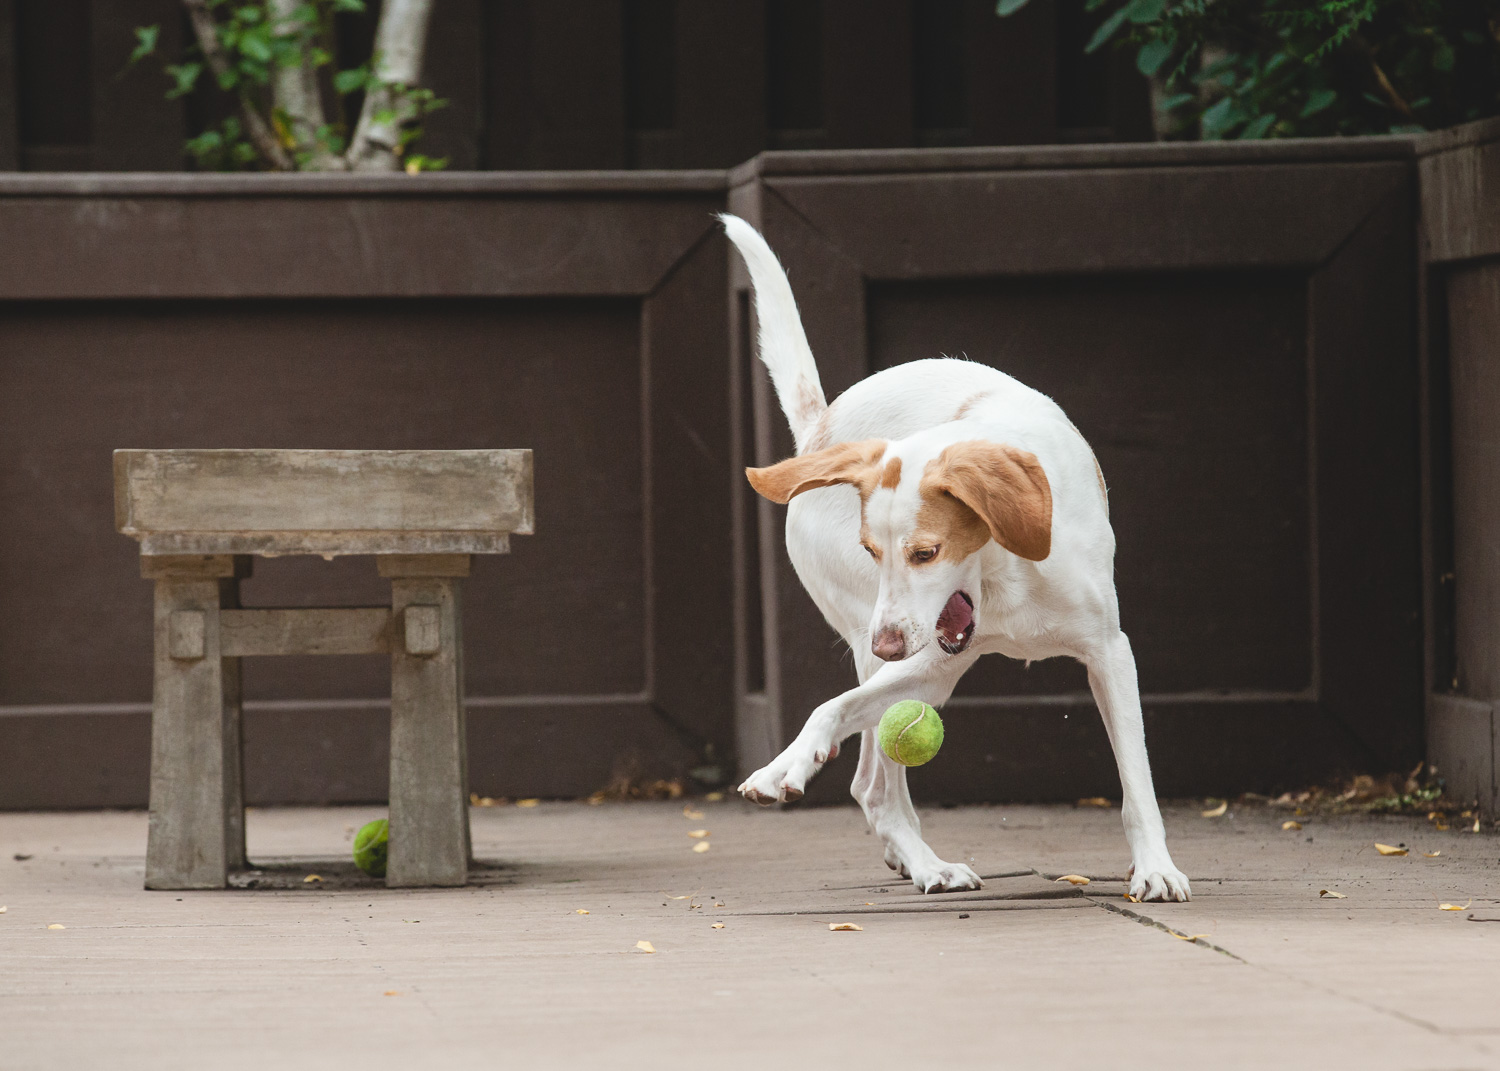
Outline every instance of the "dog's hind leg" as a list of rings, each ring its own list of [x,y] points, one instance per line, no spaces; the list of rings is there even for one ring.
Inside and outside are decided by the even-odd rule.
[[[885,846],[885,863],[925,892],[953,892],[984,887],[977,873],[959,862],[944,862],[922,838],[922,826],[906,784],[906,768],[881,751],[874,729],[860,729],[859,734],[859,764],[849,788],[868,822]],[[855,647],[855,661],[862,689],[871,686],[871,680],[885,663]],[[946,699],[964,670],[959,669],[934,703]],[[839,699],[852,696],[852,690]]]
[[[1147,754],[1135,663],[1129,642],[1123,632],[1117,632],[1085,660],[1089,673],[1089,681],[1116,757],[1123,792],[1122,818],[1132,857],[1131,894],[1140,900],[1190,900],[1189,880],[1174,864],[1168,851]]]
[[[911,800],[906,779],[906,768],[885,755],[880,747],[874,729],[862,732],[859,766],[851,790],[862,809],[871,828],[883,841],[886,864],[912,880],[916,887],[926,893],[980,889],[984,883],[968,865],[944,862],[922,838],[919,817]]]

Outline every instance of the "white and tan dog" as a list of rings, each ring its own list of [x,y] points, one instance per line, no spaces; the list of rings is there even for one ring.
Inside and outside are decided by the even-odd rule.
[[[1130,892],[1141,900],[1188,900],[1189,883],[1169,855],[1147,756],[1134,657],[1120,623],[1113,577],[1114,541],[1103,478],[1085,440],[1054,401],[995,369],[963,360],[931,359],[900,365],[867,378],[827,405],[786,274],[759,232],[738,217],[724,215],[724,227],[747,264],[755,293],[760,350],[794,435],[798,456],[746,473],[757,493],[789,505],[785,541],[798,576],[830,624],[846,639],[855,657],[860,685],[817,708],[792,744],[739,787],[744,797],[764,804],[801,798],[806,783],[854,732],[863,734],[852,791],[885,846],[885,860],[925,892],[977,889],[983,882],[967,865],[943,862],[923,840],[902,767],[882,753],[873,732],[883,712],[897,700],[918,699],[940,707],[977,657],[992,652],[1027,661],[1067,655],[1083,662],[1117,760],[1123,791],[1122,817],[1133,863]]]

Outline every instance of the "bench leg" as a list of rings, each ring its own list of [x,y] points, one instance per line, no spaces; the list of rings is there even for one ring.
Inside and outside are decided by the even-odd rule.
[[[461,573],[454,556],[391,556],[380,560],[381,573],[392,579],[393,607],[390,801],[390,839],[386,883],[390,887],[465,885],[471,856],[468,808],[459,576],[467,574],[468,558],[461,557]],[[443,571],[449,575],[422,575]]]
[[[224,600],[235,601],[237,590],[232,560],[222,559],[229,576],[211,576],[213,559],[186,559],[176,574],[169,559],[151,563],[155,581],[154,666],[150,807],[145,886],[150,889],[196,889],[225,887],[229,868],[243,864],[244,852],[240,746],[239,661],[220,658],[219,610]]]
[[[248,868],[245,840],[245,821],[243,751],[242,658],[226,657],[220,659],[223,690],[223,736],[225,780],[224,786],[225,844],[226,866],[229,872]],[[221,581],[221,608],[240,608],[237,577]]]

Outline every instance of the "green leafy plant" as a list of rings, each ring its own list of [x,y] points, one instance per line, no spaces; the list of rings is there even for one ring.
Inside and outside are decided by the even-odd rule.
[[[333,46],[334,20],[340,14],[366,15],[365,0],[263,0],[254,4],[229,0],[184,0],[196,40],[179,62],[162,65],[170,84],[165,95],[172,100],[195,92],[207,77],[218,90],[234,97],[237,112],[185,143],[185,150],[202,168],[217,170],[435,170],[446,166],[446,160],[406,152],[422,131],[419,120],[447,103],[418,84],[431,0],[387,0],[377,27],[375,52],[366,64],[337,71]],[[158,54],[160,27],[150,26],[135,29],[137,44],[129,59],[133,65]],[[359,115],[351,131],[346,109],[355,93],[364,95]]]
[[[1091,52],[1110,44],[1133,49],[1137,68],[1161,88],[1158,102],[1168,133],[1214,139],[1380,134],[1433,129],[1500,114],[1500,0],[1087,0],[1086,9],[1105,14],[1086,50]],[[1027,0],[1000,0],[996,13],[1007,16],[1025,5]]]

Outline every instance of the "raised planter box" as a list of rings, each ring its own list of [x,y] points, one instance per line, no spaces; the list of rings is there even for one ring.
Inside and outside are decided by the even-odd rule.
[[[479,560],[465,589],[471,786],[482,795],[583,795],[624,771],[663,777],[727,760],[733,744],[728,556],[726,248],[712,215],[724,205],[723,172],[374,176],[0,175],[0,540],[0,585],[11,626],[0,637],[0,807],[144,805],[147,789],[152,601],[131,543],[114,532],[110,452],[116,448],[535,449],[537,536],[517,541],[506,563]],[[245,674],[247,798],[252,802],[384,799],[387,781],[388,659],[291,657],[252,664]],[[246,606],[360,605],[383,601],[386,586],[367,562],[289,557],[264,562],[243,586]]]
[[[1408,768],[1423,755],[1418,366],[1416,345],[1415,142],[1391,138],[1310,142],[762,155],[733,173],[730,207],[759,225],[788,268],[830,398],[873,371],[915,358],[956,354],[997,366],[1057,399],[1094,446],[1111,491],[1122,618],[1137,655],[1157,787],[1163,796],[1265,790],[1307,783],[1339,769]],[[912,776],[918,798],[1055,800],[1118,793],[1112,757],[1080,665],[1059,660],[1025,667],[993,656],[972,669],[945,710],[950,746]],[[792,572],[782,541],[784,511],[741,488],[737,500],[737,701],[741,766],[753,769],[778,750],[817,704],[854,683],[852,666]],[[732,332],[739,464],[765,464],[792,452],[784,420],[750,351],[745,280],[738,274]],[[838,799],[855,765],[850,757],[818,778],[817,798]]]
[[[1480,800],[1492,816],[1500,808],[1500,506],[1500,284],[1500,122],[1487,121],[1423,139],[1420,166],[1422,197],[1422,277],[1424,301],[1428,485],[1427,575],[1428,660],[1427,753],[1446,777],[1450,796]]]

